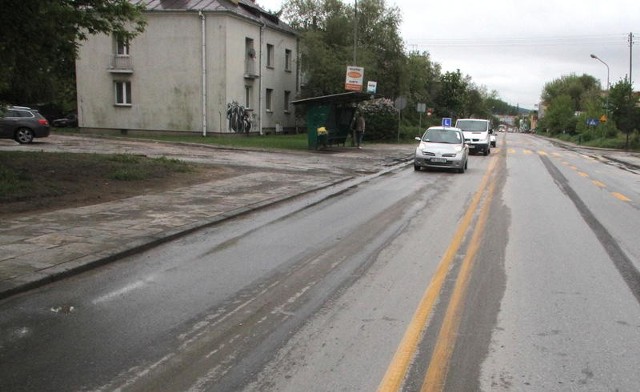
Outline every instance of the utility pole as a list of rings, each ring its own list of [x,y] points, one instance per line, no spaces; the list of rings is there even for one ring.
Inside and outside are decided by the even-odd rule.
[[[353,66],[357,66],[357,39],[358,19],[357,4],[357,0],[355,0],[354,13],[354,29],[353,46],[354,44],[353,53]]]
[[[630,32],[628,38],[630,52],[629,59],[630,64],[629,67],[629,82],[633,87],[632,76],[632,54],[633,40],[634,36],[632,32]]]

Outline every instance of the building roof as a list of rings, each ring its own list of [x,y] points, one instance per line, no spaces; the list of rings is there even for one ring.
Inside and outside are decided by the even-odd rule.
[[[254,0],[130,0],[130,2],[136,5],[144,5],[147,10],[152,12],[173,11],[202,12],[229,12],[264,24],[272,28],[295,34],[297,33],[288,25],[280,20],[278,15],[269,12],[260,7]]]

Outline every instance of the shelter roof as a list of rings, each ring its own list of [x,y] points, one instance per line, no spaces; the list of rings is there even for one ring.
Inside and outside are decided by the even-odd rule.
[[[376,94],[357,92],[344,92],[346,93],[341,93],[329,95],[314,97],[297,100],[290,103],[295,104],[326,103],[356,103],[375,98],[377,98]]]

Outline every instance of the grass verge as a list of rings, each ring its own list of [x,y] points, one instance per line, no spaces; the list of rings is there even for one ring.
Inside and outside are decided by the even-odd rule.
[[[196,165],[173,159],[161,158],[151,158],[128,154],[105,155],[98,154],[4,151],[0,155],[0,213],[9,213],[83,205],[126,197],[167,186],[178,186],[195,182],[204,176],[204,169]]]

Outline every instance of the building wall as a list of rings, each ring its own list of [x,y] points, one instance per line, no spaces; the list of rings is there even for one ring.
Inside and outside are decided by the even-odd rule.
[[[297,40],[295,36],[270,29],[262,29],[259,24],[249,25],[240,18],[226,18],[226,44],[228,56],[228,66],[226,74],[226,96],[229,103],[234,100],[243,106],[249,106],[253,114],[254,130],[261,122],[264,132],[274,131],[277,124],[285,128],[291,128],[295,126],[294,112],[292,105],[285,109],[284,94],[285,90],[290,92],[290,100],[294,100],[297,93]],[[256,56],[254,61],[256,70],[261,69],[259,78],[247,78],[247,49],[245,45],[247,39],[253,40]],[[286,50],[291,51],[290,71],[285,70],[285,56]],[[273,66],[268,65],[268,45],[273,47]],[[271,90],[272,99],[270,111],[267,107],[267,89]],[[249,105],[246,104],[246,88],[252,90]],[[239,73],[242,68],[245,72]]]
[[[78,109],[81,128],[203,132],[202,46],[201,19],[197,12],[152,12],[147,14],[148,23],[145,31],[130,43],[130,61],[132,72],[111,72],[110,67],[115,51],[114,37],[94,36],[82,44],[77,64]],[[285,114],[284,91],[291,91],[291,100],[296,98],[296,36],[262,28],[260,24],[226,13],[206,13],[206,132],[229,132],[226,110],[227,104],[234,100],[245,106],[247,85],[252,87],[253,131],[257,131],[261,120],[263,129],[270,131],[279,123],[285,128],[296,125],[292,114]],[[247,78],[245,70],[247,56],[245,44],[247,38],[253,39],[256,47],[256,70],[260,70],[258,61],[263,58],[261,77]],[[131,81],[132,103],[127,106],[115,105],[114,81]],[[274,67],[267,69],[266,64],[266,42],[271,42],[274,47]],[[292,72],[284,72],[285,48],[292,50]],[[267,87],[273,90],[272,111],[266,112],[264,102]],[[263,115],[258,115],[261,106]]]
[[[285,91],[290,91],[290,101],[296,100],[297,90],[297,42],[296,38],[291,36],[287,37],[272,30],[265,30],[262,55],[263,57],[263,65],[266,64],[267,49],[266,48],[268,44],[273,45],[274,51],[274,61],[273,68],[264,67],[263,71],[261,95],[264,103],[266,100],[266,93],[267,89],[272,89],[272,111],[265,110],[263,123],[263,127],[271,129],[279,124],[285,128],[295,127],[294,107],[290,104],[285,108]],[[290,70],[285,70],[285,54],[286,50],[291,51]]]

